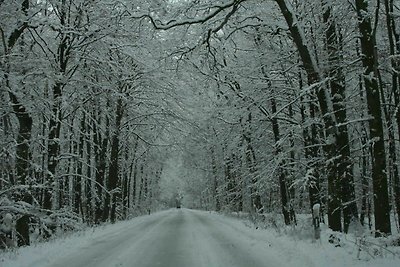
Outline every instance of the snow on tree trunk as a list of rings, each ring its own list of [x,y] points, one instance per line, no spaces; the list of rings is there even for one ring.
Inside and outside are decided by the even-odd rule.
[[[399,109],[400,101],[400,90],[399,86],[400,82],[400,77],[398,73],[400,66],[397,58],[400,53],[400,36],[397,30],[395,21],[394,16],[394,5],[393,0],[385,0],[386,25],[388,34],[389,52],[391,57],[392,77],[392,89],[394,101],[396,108],[394,112],[396,119],[398,132],[398,136],[400,136],[400,113]],[[388,125],[389,132],[392,135],[389,140],[391,164],[393,169],[393,186],[394,200],[396,207],[396,211],[399,219],[400,215],[400,176],[398,167],[395,143],[394,129],[390,127],[392,125]],[[386,121],[391,124],[391,118],[387,118]],[[398,224],[398,227],[400,227],[400,220],[397,220]],[[389,113],[387,117],[391,115]]]
[[[376,56],[375,49],[376,38],[373,32],[369,13],[367,0],[356,0],[355,3],[358,19],[358,27],[361,35],[360,39],[362,56],[362,62],[364,69],[363,77],[365,86],[367,100],[368,112],[372,118],[369,122],[370,134],[370,138],[372,145],[372,176],[374,199],[374,208],[376,236],[391,234],[390,213],[388,190],[388,184],[386,172],[386,156],[384,142],[383,122],[381,101],[379,92],[378,75],[378,60]]]
[[[310,48],[308,47],[304,32],[289,2],[285,0],[275,0],[279,7],[288,25],[291,35],[296,46],[306,72],[307,73],[308,83],[310,85],[321,83],[316,93],[319,104],[324,122],[325,129],[328,140],[324,150],[327,152],[328,159],[335,157],[337,137],[338,131],[336,125],[336,120],[333,114],[333,109],[330,96],[324,83],[315,59],[311,52]],[[330,218],[329,225],[332,230],[338,231],[342,230],[340,219],[340,214],[338,211],[340,201],[337,192],[339,186],[338,183],[334,164],[328,164],[328,170],[327,170],[330,187],[331,188],[330,193],[332,196],[329,203],[328,210],[328,214]]]
[[[351,157],[349,137],[348,133],[346,107],[344,102],[346,98],[345,92],[346,90],[346,81],[343,73],[342,66],[344,66],[342,55],[343,53],[342,48],[343,46],[341,38],[338,34],[339,29],[336,21],[331,14],[332,10],[331,4],[324,2],[325,8],[323,15],[324,24],[327,26],[326,33],[326,47],[328,54],[328,74],[330,78],[329,86],[330,86],[333,105],[333,109],[336,119],[338,125],[337,130],[336,144],[332,144],[335,148],[329,156],[333,159],[328,159],[332,164],[331,170],[333,177],[330,178],[328,190],[331,189],[332,193],[328,194],[330,198],[338,198],[337,205],[333,205],[332,209],[340,209],[340,200],[342,200],[343,208],[344,232],[347,233],[351,221],[358,221],[358,212],[356,202],[353,169]]]
[[[6,49],[6,69],[4,74],[5,78],[5,83],[9,91],[8,93],[14,113],[17,118],[19,126],[17,138],[16,157],[16,162],[15,164],[17,180],[14,185],[26,185],[28,182],[29,172],[31,161],[30,144],[32,132],[32,125],[33,123],[32,118],[27,108],[18,98],[13,92],[10,81],[9,64],[10,59],[9,55],[16,44],[28,26],[27,22],[25,20],[18,28],[14,29],[8,39],[7,46],[3,47]],[[18,246],[30,245],[29,230],[29,220],[20,220],[16,228],[18,235]],[[28,203],[32,203],[32,193],[25,189],[14,193],[15,201],[22,201]],[[25,16],[26,16],[27,18],[30,6],[28,0],[24,0],[21,4],[21,9]]]
[[[119,163],[120,147],[119,149],[120,141],[121,123],[123,116],[123,102],[120,97],[117,101],[115,119],[115,131],[112,136],[111,149],[111,159],[108,176],[108,189],[110,193],[106,197],[104,218],[110,218],[111,222],[116,222],[116,212],[117,200],[120,195],[119,182],[120,184],[119,169]]]

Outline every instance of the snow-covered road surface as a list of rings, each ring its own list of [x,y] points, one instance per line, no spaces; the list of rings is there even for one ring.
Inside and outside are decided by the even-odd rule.
[[[399,267],[400,259],[394,258],[375,259],[370,261],[358,260],[358,246],[350,246],[336,248],[324,240],[313,242],[308,239],[297,239],[286,234],[281,234],[272,229],[258,229],[246,226],[245,221],[213,213],[184,209],[173,209],[135,218],[131,220],[103,226],[73,234],[67,237],[40,244],[18,249],[16,252],[0,253],[0,267],[158,267],[240,267],[275,267],[295,266],[300,267],[370,267],[374,266],[387,267]],[[303,231],[299,227],[295,233]]]
[[[161,216],[149,216],[147,220],[127,226],[94,239],[69,255],[54,259],[43,266],[60,267],[104,267],[119,266],[142,267],[219,267],[236,267],[285,266],[275,258],[272,252],[268,253],[268,243],[262,248],[257,248],[251,238],[242,233],[231,228],[208,213],[182,209],[180,210],[171,210]]]

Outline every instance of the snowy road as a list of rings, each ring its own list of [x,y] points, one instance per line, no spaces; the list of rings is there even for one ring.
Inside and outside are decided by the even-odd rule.
[[[109,267],[113,266],[150,267],[195,267],[199,266],[210,267],[226,266],[233,267],[284,266],[275,259],[273,254],[268,252],[268,244],[261,248],[253,243],[253,238],[249,237],[244,233],[230,227],[216,217],[204,212],[183,209],[181,210],[172,210],[163,213],[163,216],[150,216],[139,223],[134,223],[118,230],[118,232],[109,233],[95,238],[70,255],[64,255],[63,257],[54,259],[43,266],[60,267],[70,266],[77,267]]]
[[[247,227],[245,221],[213,213],[184,209],[173,209],[131,219],[132,220],[101,226],[47,242],[27,247],[20,248],[15,252],[0,253],[0,267],[158,267],[201,267],[257,267],[261,266],[270,267],[292,266],[301,267],[399,267],[399,258],[387,258],[365,261],[358,258],[359,253],[358,248],[349,243],[341,248],[334,247],[326,240],[327,234],[322,242],[315,242],[305,239],[295,239],[284,234],[278,234],[272,229],[256,229],[252,227]],[[301,235],[301,230],[297,229],[296,234]]]

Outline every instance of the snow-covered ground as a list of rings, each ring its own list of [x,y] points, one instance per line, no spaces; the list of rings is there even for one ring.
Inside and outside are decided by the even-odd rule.
[[[0,254],[0,267],[88,267],[92,266],[101,267],[127,266],[134,267],[154,267],[158,266],[167,267],[195,267],[199,266],[208,267],[220,267],[294,266],[298,267],[365,266],[396,267],[400,266],[400,259],[394,257],[376,258],[368,261],[359,259],[358,246],[349,246],[335,247],[324,238],[320,241],[314,242],[308,239],[297,239],[290,235],[280,234],[274,230],[249,227],[247,223],[242,220],[207,212],[184,209],[176,210],[174,209],[136,218],[131,220],[97,228],[74,234],[68,237],[29,247],[21,248],[15,251]]]

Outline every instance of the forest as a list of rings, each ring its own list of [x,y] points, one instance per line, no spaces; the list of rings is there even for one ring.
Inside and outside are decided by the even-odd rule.
[[[30,245],[32,239],[47,240],[61,232],[127,219],[163,208],[174,207],[176,198],[189,208],[253,214],[279,214],[286,225],[296,225],[298,214],[312,214],[312,208],[319,204],[330,230],[347,233],[360,226],[370,230],[375,237],[389,236],[400,229],[400,139],[400,1],[393,0],[52,0],[0,0],[0,220],[1,231],[7,232],[6,221],[13,219],[18,246]],[[173,173],[179,181],[167,181],[168,173]]]

